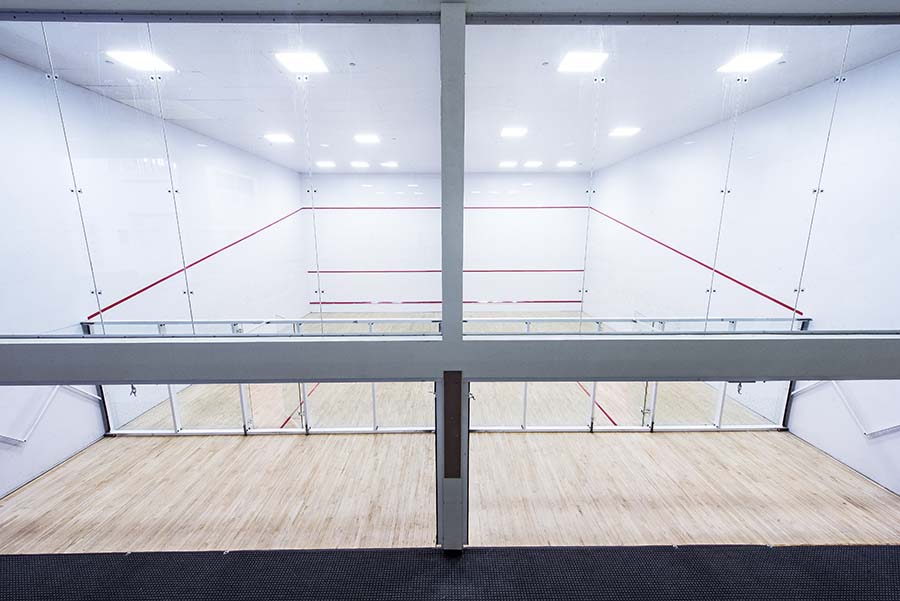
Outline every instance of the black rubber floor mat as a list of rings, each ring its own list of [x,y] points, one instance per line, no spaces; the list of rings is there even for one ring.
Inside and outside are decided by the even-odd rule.
[[[737,546],[685,546],[681,547],[577,547],[469,548],[460,556],[446,556],[434,549],[325,550],[102,554],[0,555],[0,597],[3,601],[64,599],[91,600],[302,600],[385,599],[418,601],[441,599],[576,601],[585,599],[714,601],[787,599],[797,600],[900,599],[900,546],[819,546],[793,547]]]

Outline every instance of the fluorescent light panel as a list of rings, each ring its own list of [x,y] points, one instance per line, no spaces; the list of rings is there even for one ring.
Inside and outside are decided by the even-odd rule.
[[[526,135],[528,131],[526,127],[514,126],[508,127],[503,127],[500,133],[501,137],[508,138],[522,137]]]
[[[398,166],[398,162],[396,161],[387,161],[380,163],[381,168],[382,167],[389,168],[397,168]]]
[[[367,168],[369,167],[369,163],[365,161],[351,161],[350,165],[354,168]]]
[[[131,68],[141,71],[170,72],[175,69],[148,51],[121,51],[113,50],[106,52],[106,55],[115,61],[123,64]]]
[[[334,161],[326,160],[322,160],[320,161],[316,161],[315,165],[320,168],[333,168],[337,165]]]
[[[718,68],[717,71],[723,73],[748,73],[753,72],[774,62],[781,58],[784,54],[777,52],[750,52],[739,54],[726,63]]]
[[[557,167],[562,168],[569,168],[574,167],[577,163],[576,161],[572,160],[561,160],[557,163]]]
[[[524,162],[523,165],[526,168],[536,168],[542,166],[543,162],[538,160],[530,160]]]
[[[637,127],[625,126],[621,126],[615,128],[609,132],[609,137],[628,137],[633,136],[640,132],[641,128]]]
[[[327,67],[317,53],[311,52],[279,52],[275,54],[276,59],[289,71],[293,73],[320,73],[329,72]]]
[[[557,69],[559,72],[580,73],[585,73],[597,71],[608,58],[608,54],[604,52],[590,51],[570,51],[564,57]]]
[[[357,143],[362,144],[376,144],[380,142],[380,138],[377,134],[371,133],[361,133],[354,135],[354,139]]]
[[[501,168],[514,168],[518,165],[517,161],[501,161],[498,166]]]
[[[285,133],[268,133],[264,135],[265,139],[271,143],[282,144],[293,143],[294,139],[289,135]]]

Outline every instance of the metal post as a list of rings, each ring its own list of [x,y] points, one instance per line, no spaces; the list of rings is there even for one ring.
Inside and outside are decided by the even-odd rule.
[[[253,426],[252,413],[252,409],[249,404],[248,399],[248,395],[245,390],[246,384],[239,384],[239,393],[242,417],[242,424],[245,436]]]
[[[658,382],[651,382],[651,396],[649,412],[649,424],[651,433],[654,429],[655,421],[655,415],[657,402],[658,390]]]
[[[443,372],[443,378],[437,387],[436,404],[437,531],[437,542],[445,552],[460,552],[467,542],[468,528],[468,444],[469,422],[469,384],[462,379],[462,371]]]
[[[168,392],[169,396],[170,408],[172,416],[174,431],[177,433],[181,431],[182,427],[177,403],[175,393],[171,385],[167,385]]]
[[[782,427],[788,428],[791,407],[793,400],[793,396],[796,385],[796,380],[790,380],[785,400],[782,411],[781,422]],[[809,320],[801,320],[800,325],[800,331],[804,331],[808,330]]]
[[[594,432],[595,411],[596,401],[597,381],[592,382],[592,387],[589,402],[590,403],[589,410],[589,431]]]
[[[527,418],[528,396],[528,383],[527,381],[523,383],[523,409],[521,425],[522,429],[525,430],[527,426]],[[525,331],[528,335],[531,331],[531,321],[525,321]]]
[[[306,388],[306,382],[301,383],[301,397],[302,417],[305,433],[309,435],[310,427],[308,413],[308,396]]]
[[[722,421],[727,393],[728,382],[722,382],[720,394],[714,417],[713,424],[716,428],[720,428]],[[732,320],[729,324],[728,328],[730,332],[736,331],[736,321]]]
[[[376,400],[376,383],[372,381],[371,386],[371,395],[372,417],[372,428],[373,432],[377,431],[378,427],[377,415]],[[368,324],[368,331],[371,336],[374,332],[374,322],[369,321]]]
[[[441,6],[440,26],[441,130],[441,193],[442,289],[442,339],[451,342],[462,342],[463,296],[463,235],[465,95],[465,64],[466,4],[445,2]]]
[[[111,423],[108,406],[102,385],[95,385],[97,395],[100,399],[100,403],[101,415],[104,427],[104,431],[107,436],[111,430]],[[82,322],[81,325],[83,334],[90,336],[93,334],[93,322]]]

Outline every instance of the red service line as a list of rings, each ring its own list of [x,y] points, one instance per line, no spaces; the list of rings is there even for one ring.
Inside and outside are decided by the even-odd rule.
[[[803,315],[802,311],[763,292],[705,263],[639,230],[591,206],[590,208],[595,212],[626,228],[655,243],[699,265],[760,296],[774,303],[799,315]]]
[[[463,208],[467,210],[473,209],[500,210],[513,210],[546,209],[587,209],[591,207],[584,205],[518,205],[514,206],[494,205],[468,205]]]
[[[603,414],[610,422],[614,426],[618,426],[618,425],[602,406],[594,398],[594,406],[598,407]],[[585,386],[581,382],[577,382],[578,386],[584,391],[586,395],[591,396],[591,394]]]
[[[289,422],[293,418],[294,414],[298,412],[303,405],[303,401],[301,399],[301,403],[292,411],[279,428],[279,429],[283,429]],[[318,388],[319,384],[318,382],[307,392],[306,396],[308,397],[312,395],[314,391]]]

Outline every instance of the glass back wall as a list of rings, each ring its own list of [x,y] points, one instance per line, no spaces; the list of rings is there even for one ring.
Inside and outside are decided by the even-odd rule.
[[[465,292],[467,333],[521,334],[688,331],[774,331],[889,327],[894,286],[887,286],[880,295],[867,294],[891,256],[889,230],[897,214],[880,193],[891,170],[881,161],[899,157],[888,136],[875,132],[899,123],[891,98],[897,79],[898,26],[475,26],[467,28],[467,63]],[[856,177],[866,181],[865,209],[851,208],[849,187]],[[864,224],[877,222],[877,237],[862,234]],[[830,196],[826,182],[837,181]]]
[[[433,25],[104,23],[0,23],[0,75],[2,82],[4,181],[11,181],[4,202],[18,226],[14,235],[4,238],[3,277],[21,283],[28,289],[4,288],[2,333],[25,333],[166,334],[330,334],[438,333],[440,313],[440,215],[438,27]],[[388,319],[374,323],[353,321],[363,316]]]

